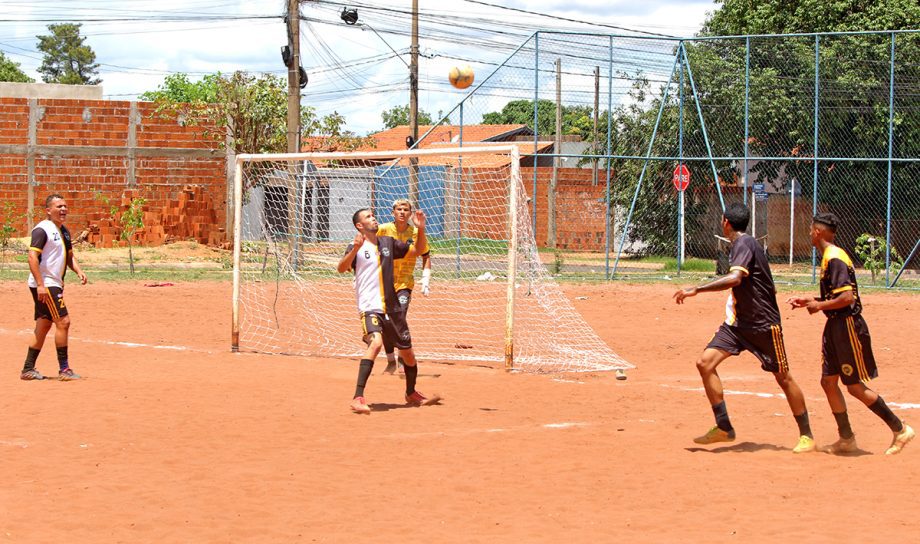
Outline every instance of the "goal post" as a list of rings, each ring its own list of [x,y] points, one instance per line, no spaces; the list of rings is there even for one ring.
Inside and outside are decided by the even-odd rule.
[[[586,323],[541,261],[528,213],[529,205],[520,170],[520,150],[513,144],[466,147],[432,147],[423,150],[249,155],[237,155],[234,183],[232,350],[315,356],[358,357],[364,352],[352,274],[339,274],[335,268],[356,233],[351,217],[360,208],[370,208],[380,224],[393,221],[393,201],[417,197],[417,206],[425,211],[432,272],[430,296],[423,296],[419,284],[412,292],[408,321],[416,354],[421,360],[483,362],[517,370],[540,372],[611,370],[631,368],[630,364],[615,354]],[[421,276],[421,257],[413,274]]]

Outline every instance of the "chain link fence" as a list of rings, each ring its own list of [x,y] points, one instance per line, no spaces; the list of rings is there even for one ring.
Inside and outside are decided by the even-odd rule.
[[[453,144],[472,145],[471,130],[479,124],[526,124],[531,131],[515,134],[529,167],[532,221],[543,251],[553,254],[557,272],[601,279],[715,272],[720,257],[724,260],[728,245],[721,239],[720,216],[723,205],[740,200],[753,210],[749,232],[765,246],[779,280],[812,283],[821,260],[812,248],[808,231],[813,213],[831,210],[842,219],[837,241],[854,259],[869,284],[919,288],[920,255],[910,255],[920,239],[920,37],[920,31],[692,38],[641,37],[540,31],[485,77],[441,122],[459,126]],[[583,244],[567,245],[555,237],[560,221],[584,223]],[[602,189],[599,207],[593,192],[566,190],[586,179]],[[675,176],[683,164],[689,175],[689,186],[678,191],[686,176]]]

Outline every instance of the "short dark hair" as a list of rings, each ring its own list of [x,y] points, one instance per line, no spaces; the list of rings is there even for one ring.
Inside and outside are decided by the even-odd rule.
[[[45,202],[45,208],[50,208],[51,204],[52,203],[54,199],[59,199],[64,200],[64,197],[59,194],[54,193],[47,196]]]
[[[822,225],[829,229],[832,233],[836,233],[837,228],[839,224],[839,220],[837,216],[830,212],[821,212],[813,217],[813,223]]]
[[[743,232],[747,229],[750,219],[750,211],[743,203],[735,202],[726,206],[723,216],[729,223],[736,232]]]
[[[371,209],[366,207],[364,208],[359,209],[354,213],[353,218],[353,225],[356,225],[359,221],[359,216],[362,212],[367,211],[371,211]]]

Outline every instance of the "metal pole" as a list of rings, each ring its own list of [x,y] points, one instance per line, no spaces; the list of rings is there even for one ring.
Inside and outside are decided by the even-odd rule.
[[[889,106],[888,157],[887,186],[887,213],[886,236],[886,287],[891,287],[890,278],[891,256],[891,235],[892,213],[892,170],[893,142],[894,92],[895,60],[895,35],[893,32],[890,36],[890,73]]]
[[[233,235],[232,312],[231,351],[239,352],[239,312],[241,280],[240,275],[241,243],[242,227],[241,223],[242,209],[242,162],[238,157],[235,168],[233,191],[233,215],[234,219],[233,230]]]
[[[615,236],[615,202],[611,202],[611,173],[612,167],[610,157],[612,153],[612,92],[613,70],[613,38],[610,36],[608,50],[608,89],[607,130],[606,153],[607,157],[605,162],[606,170],[605,179],[606,177],[605,203],[607,218],[605,222],[605,279],[610,280],[610,239]]]
[[[794,208],[795,195],[795,177],[791,178],[790,199],[790,221],[789,250],[789,266],[793,265],[794,251],[793,253],[794,241],[794,213],[795,207]]]
[[[554,151],[552,174],[548,188],[547,201],[547,247],[556,249],[557,243],[556,218],[556,196],[560,163],[562,159],[559,155],[562,151],[562,73],[562,65],[561,58],[557,58],[556,64],[556,101]]]
[[[683,56],[695,101],[701,128],[705,143],[714,181],[722,210],[725,211],[725,204],[720,185],[716,168],[712,157],[713,157],[708,135],[699,100],[699,94],[696,89],[691,66],[687,52],[682,40],[680,48],[683,52]]]
[[[412,0],[410,63],[410,81],[409,128],[413,143],[418,140],[418,59],[419,53],[418,30],[418,0]],[[418,166],[418,157],[410,157],[409,164],[410,169],[409,188],[409,199],[415,207],[419,207]]]
[[[684,193],[682,181],[679,177],[678,186],[679,212],[678,221],[678,244],[677,267],[677,275],[680,275],[684,254]],[[684,100],[684,67],[682,62],[680,66],[679,95],[679,122],[678,133],[679,137],[678,162],[678,176],[682,176],[683,156],[683,122]]]
[[[513,369],[513,336],[516,271],[516,262],[518,235],[517,215],[518,201],[518,189],[522,186],[520,172],[520,156],[518,148],[514,146],[511,152],[511,181],[509,191],[509,231],[506,302],[505,345],[504,353],[505,367],[509,371]]]
[[[620,240],[620,244],[614,264],[614,268],[612,274],[616,273],[623,248],[625,245],[625,239],[632,217],[647,167],[650,158],[665,104],[669,95],[670,84],[680,56],[680,46],[679,46],[663,95],[650,140],[645,157],[645,162],[643,166],[625,222]]]
[[[539,88],[539,36],[540,32],[535,32],[535,38],[534,89],[534,113],[533,117],[534,133],[534,145],[532,154],[533,162],[533,189],[531,197],[532,215],[532,230],[535,240],[537,235],[537,183],[538,161],[538,110]]]
[[[744,117],[745,128],[744,143],[743,173],[742,177],[743,185],[743,201],[746,206],[747,202],[748,167],[749,145],[749,101],[750,79],[750,37],[746,38],[745,59],[745,101],[744,106],[745,110]]]
[[[456,277],[460,278],[461,268],[461,245],[462,235],[463,213],[463,177],[462,154],[457,166],[459,165],[457,195],[457,221],[456,258]],[[464,122],[464,108],[465,100],[461,102],[459,111],[460,131],[460,145],[462,148],[463,138],[462,134]]]
[[[820,49],[820,36],[815,35],[815,65],[814,88],[814,122],[813,145],[814,150],[813,173],[813,215],[817,215],[818,187],[818,162],[819,144],[818,140],[819,130],[819,93],[820,87],[819,83],[820,63],[819,53]],[[817,252],[816,248],[812,247],[812,283],[816,283]]]

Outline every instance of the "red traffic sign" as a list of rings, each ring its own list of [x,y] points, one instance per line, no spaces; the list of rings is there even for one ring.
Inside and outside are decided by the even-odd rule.
[[[673,175],[673,184],[678,191],[684,191],[690,185],[690,173],[686,165],[680,164],[675,169]]]

